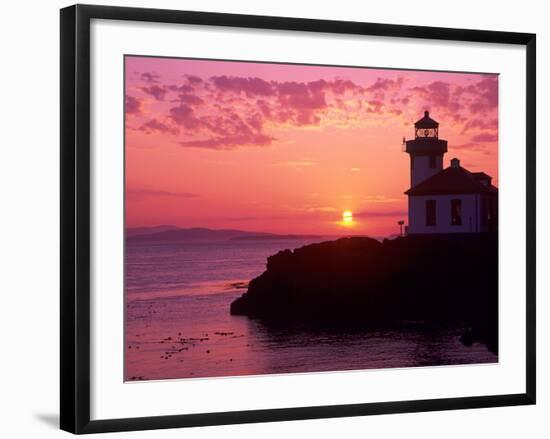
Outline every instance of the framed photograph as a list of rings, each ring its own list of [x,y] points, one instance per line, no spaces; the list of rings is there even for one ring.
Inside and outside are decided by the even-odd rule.
[[[74,433],[87,433],[535,404],[535,34],[163,10],[78,5],[61,9],[61,428]]]

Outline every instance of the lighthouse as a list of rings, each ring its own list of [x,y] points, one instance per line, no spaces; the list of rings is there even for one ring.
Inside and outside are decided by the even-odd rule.
[[[405,150],[410,156],[410,163],[411,187],[413,187],[443,170],[443,157],[447,150],[447,141],[439,138],[439,123],[431,118],[428,111],[424,111],[424,116],[414,124],[415,136],[413,140],[405,141]]]
[[[461,166],[459,159],[453,157],[448,168],[443,168],[444,155],[447,151],[447,141],[439,138],[439,123],[431,118],[428,111],[425,111],[424,116],[414,124],[415,136],[413,140],[404,141],[404,151],[410,155],[410,176],[411,186],[405,193],[408,197],[408,223],[406,230],[408,235],[419,234],[443,234],[496,232],[498,227],[498,190],[492,183],[492,177],[483,172],[471,172]]]

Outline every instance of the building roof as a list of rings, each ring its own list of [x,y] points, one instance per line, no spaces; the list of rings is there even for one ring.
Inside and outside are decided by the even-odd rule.
[[[487,174],[483,172],[472,172],[471,175],[480,180],[485,179],[490,180],[488,181],[492,180],[492,177]]]
[[[429,117],[429,113],[430,112],[426,111],[424,113],[424,117],[419,120],[414,124],[416,128],[437,128],[439,125],[439,123]]]
[[[484,173],[472,173],[459,166],[454,167],[449,167],[429,178],[423,181],[406,191],[405,194],[410,195],[435,195],[458,194],[497,193],[498,189],[491,184],[485,184],[482,182],[488,175]]]

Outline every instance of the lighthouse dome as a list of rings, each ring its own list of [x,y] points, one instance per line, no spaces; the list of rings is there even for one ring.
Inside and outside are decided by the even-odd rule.
[[[421,128],[419,129],[428,128],[426,129],[433,128],[437,128],[439,125],[439,123],[431,118],[430,119],[429,113],[430,112],[426,110],[424,113],[424,117],[420,119],[414,124],[415,128]]]

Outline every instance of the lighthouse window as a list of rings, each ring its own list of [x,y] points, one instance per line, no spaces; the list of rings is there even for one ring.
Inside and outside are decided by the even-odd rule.
[[[429,158],[429,167],[431,168],[435,168],[436,166],[436,156],[434,155],[430,155]]]
[[[451,202],[451,224],[456,226],[461,225],[462,225],[462,204],[460,199],[452,199]]]
[[[426,203],[426,226],[435,226],[436,224],[436,200],[427,200]]]

